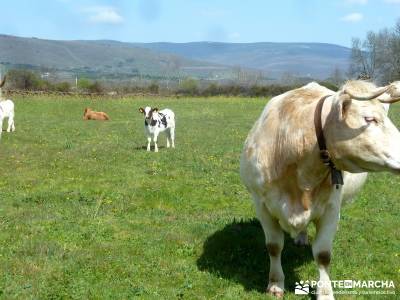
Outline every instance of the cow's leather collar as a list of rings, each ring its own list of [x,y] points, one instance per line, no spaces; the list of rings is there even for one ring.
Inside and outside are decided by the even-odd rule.
[[[331,176],[331,181],[333,185],[335,185],[338,190],[339,185],[343,185],[343,178],[342,171],[337,169],[335,165],[327,148],[322,125],[322,111],[324,103],[327,98],[332,95],[328,95],[321,98],[318,103],[316,109],[314,117],[314,122],[316,134],[319,150],[320,157],[323,163],[330,168]]]

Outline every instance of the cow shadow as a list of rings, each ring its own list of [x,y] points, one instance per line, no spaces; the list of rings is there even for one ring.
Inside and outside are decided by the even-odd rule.
[[[265,245],[264,234],[261,225],[257,219],[253,219],[246,221],[235,221],[209,236],[203,245],[203,252],[197,261],[198,268],[202,271],[206,271],[217,276],[234,281],[241,284],[248,291],[254,290],[265,294],[267,286],[269,265],[269,259]],[[295,289],[295,283],[309,278],[299,278],[296,269],[303,265],[313,260],[312,251],[310,246],[302,247],[296,246],[291,238],[285,234],[285,245],[282,254],[282,265],[285,276],[285,290],[290,293],[293,293]]]

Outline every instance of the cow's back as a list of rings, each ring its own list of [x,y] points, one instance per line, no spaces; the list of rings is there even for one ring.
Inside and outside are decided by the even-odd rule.
[[[313,82],[301,88],[290,91],[275,97],[270,100],[264,109],[261,115],[252,128],[246,140],[241,159],[241,175],[244,182],[247,187],[254,186],[254,184],[263,186],[267,183],[279,180],[285,173],[290,166],[296,163],[310,146],[315,146],[316,141],[313,117],[316,105],[319,99],[325,95],[334,94],[332,91]]]
[[[175,113],[170,109],[167,108],[160,111],[158,112],[161,114],[165,116],[167,123],[167,127],[174,127],[175,125]]]

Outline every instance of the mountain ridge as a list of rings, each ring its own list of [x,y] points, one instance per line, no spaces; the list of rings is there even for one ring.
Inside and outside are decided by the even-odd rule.
[[[69,72],[88,74],[95,76],[114,77],[146,76],[153,77],[188,77],[212,79],[219,78],[233,79],[238,68],[262,72],[264,76],[277,79],[287,74],[303,77],[310,77],[318,79],[323,79],[329,76],[335,68],[346,71],[349,65],[351,49],[338,45],[326,43],[286,43],[266,42],[243,43],[205,42],[172,43],[168,42],[140,43],[133,43],[110,40],[57,40],[21,37],[0,34],[0,63],[9,67],[22,66],[43,69],[47,68]]]

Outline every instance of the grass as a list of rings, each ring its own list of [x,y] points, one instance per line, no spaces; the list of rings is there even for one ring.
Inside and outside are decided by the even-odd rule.
[[[265,105],[266,99],[217,98],[203,99],[161,99],[85,100],[81,99],[36,97],[31,99],[16,99],[16,132],[12,134],[3,133],[0,145],[0,227],[0,298],[7,299],[171,299],[266,299],[267,261],[262,230],[255,218],[250,198],[240,181],[238,173],[240,152],[247,133]],[[394,280],[399,295],[400,275],[400,230],[399,212],[400,178],[381,173],[372,175],[355,202],[344,207],[339,231],[335,240],[331,279]],[[172,108],[177,115],[176,150],[161,148],[159,153],[147,153],[144,149],[146,142],[143,130],[143,119],[136,109],[145,105]],[[295,281],[318,278],[310,248],[297,248],[287,237],[283,258],[288,299],[303,299],[293,294]],[[82,122],[83,109],[87,106],[110,113],[111,122]],[[390,296],[365,296],[365,299],[390,299]],[[393,118],[400,124],[399,109],[395,108]],[[165,138],[161,137],[159,146],[165,145]]]

